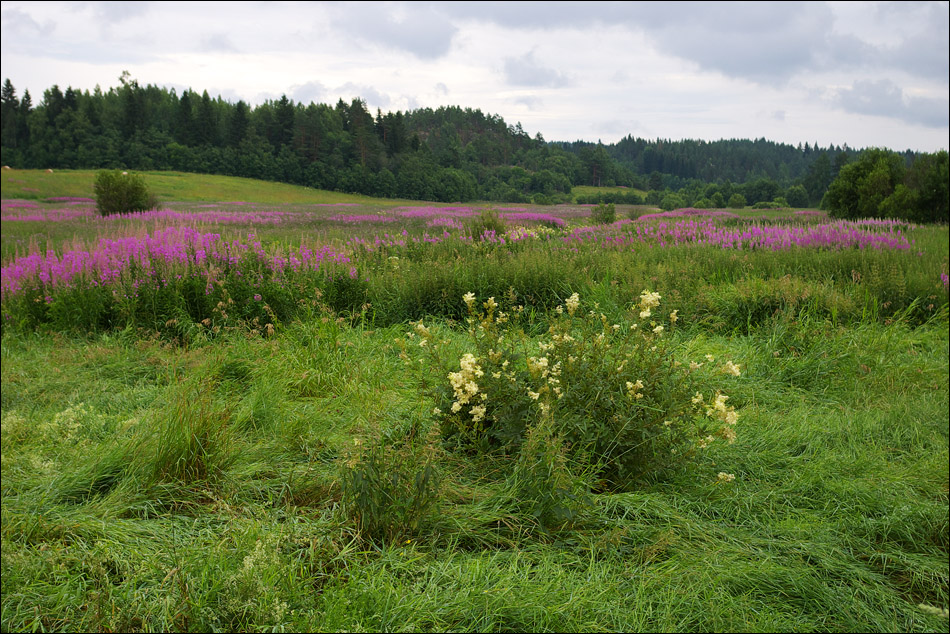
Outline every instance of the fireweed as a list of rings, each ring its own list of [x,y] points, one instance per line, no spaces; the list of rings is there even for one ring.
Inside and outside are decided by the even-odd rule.
[[[436,404],[433,411],[447,443],[477,451],[518,451],[533,428],[543,421],[565,445],[575,463],[592,473],[606,488],[621,489],[693,456],[715,442],[734,442],[738,413],[715,383],[742,372],[732,361],[717,364],[715,359],[677,360],[669,336],[680,318],[675,311],[662,316],[660,294],[645,290],[618,324],[611,321],[593,305],[585,308],[576,292],[554,311],[548,332],[538,339],[528,339],[520,325],[524,311],[510,291],[505,311],[493,296],[480,303],[471,292],[463,297],[468,309],[468,351],[459,358],[444,352],[445,348],[421,321],[410,335],[411,346],[427,354],[435,375],[447,379],[427,386]]]

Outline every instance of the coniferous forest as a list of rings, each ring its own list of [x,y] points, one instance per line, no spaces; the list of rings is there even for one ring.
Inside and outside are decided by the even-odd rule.
[[[12,167],[49,169],[114,168],[182,171],[247,177],[372,196],[448,202],[479,200],[549,204],[569,200],[574,185],[621,186],[649,192],[643,197],[634,192],[615,194],[615,202],[660,204],[666,192],[680,192],[675,204],[723,207],[737,194],[748,204],[784,199],[793,207],[817,206],[841,168],[863,152],[846,146],[790,145],[765,140],[649,140],[628,136],[614,144],[550,141],[478,109],[449,106],[373,114],[361,98],[329,104],[296,103],[285,96],[253,107],[243,101],[234,103],[189,89],[181,92],[153,85],[142,86],[126,72],[109,91],[48,88],[36,105],[28,90],[19,95],[8,78],[2,87],[2,162]],[[920,154],[908,151],[898,155],[909,168]]]

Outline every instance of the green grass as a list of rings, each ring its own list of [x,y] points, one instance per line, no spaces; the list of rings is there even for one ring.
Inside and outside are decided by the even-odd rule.
[[[647,192],[639,189],[618,186],[612,187],[605,186],[601,187],[580,185],[573,187],[571,192],[573,197],[584,196],[594,196],[605,193],[635,193],[642,197],[646,196]]]
[[[215,335],[193,322],[178,331],[159,322],[81,332],[54,321],[36,330],[3,330],[0,384],[0,628],[4,631],[867,631],[946,632],[947,618],[930,612],[950,605],[950,425],[950,337],[939,273],[947,271],[947,228],[912,229],[915,251],[730,252],[703,247],[616,251],[516,244],[459,248],[455,243],[366,253],[359,286],[369,307],[333,311],[330,292],[266,330],[233,318]],[[461,294],[504,297],[512,286],[528,305],[523,352],[539,350],[556,306],[574,291],[613,324],[645,287],[663,294],[663,313],[677,307],[680,320],[668,339],[678,360],[735,360],[743,373],[721,384],[739,414],[734,445],[718,440],[691,460],[633,483],[626,491],[597,486],[577,497],[570,525],[535,516],[520,478],[539,477],[553,463],[528,464],[503,451],[481,452],[442,443],[431,386],[448,383],[446,371],[427,361],[409,320],[423,318],[451,368],[471,346]],[[59,222],[56,230],[12,222],[3,226],[4,244],[39,233],[55,248],[100,238],[95,224]],[[326,229],[318,219],[312,227],[225,227],[224,232],[257,231],[267,244],[346,240],[348,230]],[[232,183],[200,200],[278,201],[270,185]],[[93,173],[36,174],[30,178],[63,177],[62,184],[35,192],[37,198],[87,194],[69,188]],[[168,196],[199,196],[204,177],[169,175]],[[315,286],[301,285],[296,299],[316,300]],[[3,196],[13,198],[6,179],[27,173],[4,171]]]
[[[596,495],[586,520],[572,530],[546,531],[521,513],[492,473],[505,465],[502,457],[478,461],[450,453],[441,454],[438,511],[416,530],[388,544],[363,543],[340,501],[339,477],[358,438],[366,442],[382,432],[397,438],[416,425],[431,426],[417,376],[398,355],[402,328],[368,331],[329,320],[292,325],[268,341],[236,334],[189,350],[123,336],[72,339],[50,336],[3,337],[2,577],[4,629],[285,630],[672,631],[941,631],[947,620],[925,614],[917,605],[947,606],[948,335],[945,323],[919,328],[877,324],[813,334],[812,366],[834,351],[822,389],[803,389],[796,381],[797,358],[771,355],[772,332],[729,338],[687,332],[678,340],[691,357],[709,353],[737,359],[746,371],[731,391],[741,413],[737,444],[716,446],[697,463],[629,493]],[[718,470],[736,474],[733,483],[717,483]],[[440,326],[439,336],[457,340],[462,333]],[[194,452],[197,437],[206,453]]]
[[[279,183],[234,177],[161,171],[151,172],[142,172],[151,191],[162,201],[204,202],[239,201],[280,204],[351,203],[396,204],[360,195],[346,194]],[[60,170],[50,173],[40,170],[3,170],[2,181],[2,198],[16,198],[38,200],[54,197],[93,197],[93,183],[97,172],[93,170]]]

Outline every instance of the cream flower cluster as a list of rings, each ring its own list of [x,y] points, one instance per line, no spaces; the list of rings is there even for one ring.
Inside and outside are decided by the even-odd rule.
[[[471,404],[477,396],[483,401],[487,400],[487,394],[479,392],[477,380],[485,374],[472,353],[466,353],[460,360],[460,371],[448,373],[448,377],[453,389],[456,399],[453,403],[451,409],[455,413],[461,411],[463,407]],[[486,411],[484,404],[471,406],[469,412],[476,423],[484,418]]]
[[[659,293],[645,290],[641,294],[639,304],[640,311],[639,315],[641,319],[645,319],[651,316],[651,310],[659,306],[661,297]]]
[[[574,315],[575,311],[576,311],[580,304],[579,295],[575,291],[565,302],[565,306],[569,314],[570,315]]]
[[[644,395],[640,392],[644,387],[642,380],[638,379],[635,383],[628,381],[626,383],[627,393],[630,398],[633,398],[638,400],[643,398]]]
[[[691,399],[693,404],[699,408],[706,405],[706,416],[720,420],[724,424],[716,434],[731,444],[736,441],[736,434],[734,427],[739,419],[734,407],[726,405],[727,395],[717,392],[711,404],[706,404],[702,393],[698,392]],[[698,444],[700,448],[706,448],[715,440],[715,436],[709,435],[700,440]]]

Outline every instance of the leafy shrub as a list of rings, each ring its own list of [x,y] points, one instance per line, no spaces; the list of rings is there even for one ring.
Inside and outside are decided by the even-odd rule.
[[[662,210],[667,211],[671,211],[675,209],[682,208],[687,206],[684,198],[678,194],[669,193],[664,196],[659,205]]]
[[[578,204],[588,204],[609,203],[633,205],[640,205],[644,204],[644,198],[634,191],[620,192],[615,191],[599,192],[588,195],[577,195],[574,201]]]
[[[562,437],[555,434],[550,416],[540,416],[526,431],[525,438],[512,472],[508,477],[506,491],[516,502],[517,507],[545,528],[558,528],[567,527],[577,523],[591,507],[589,470],[568,455],[568,448]]]
[[[504,312],[492,297],[478,308],[471,292],[464,297],[469,311],[469,331],[473,352],[467,352],[456,362],[448,363],[426,327],[420,322],[415,325],[422,349],[430,349],[436,373],[450,380],[431,387],[444,439],[460,447],[480,451],[519,451],[530,428],[549,416],[553,432],[569,445],[571,457],[586,466],[610,488],[626,488],[640,478],[653,475],[708,446],[716,437],[734,441],[735,408],[726,406],[727,395],[708,389],[709,372],[700,369],[714,360],[682,364],[675,359],[665,331],[674,327],[678,317],[674,310],[662,324],[651,318],[661,299],[658,294],[644,290],[638,303],[629,307],[629,318],[614,324],[594,306],[585,316],[576,293],[557,308],[546,335],[536,342],[530,341],[518,325],[524,311],[509,298],[510,309]],[[721,370],[738,375],[738,367],[728,361]]]
[[[506,226],[496,209],[487,208],[481,211],[479,216],[472,221],[470,232],[472,238],[476,240],[480,240],[485,238],[487,233],[489,236],[503,234],[506,230]]]
[[[747,201],[745,197],[741,194],[735,193],[730,197],[728,202],[728,206],[733,209],[742,209],[747,205]]]
[[[614,203],[606,203],[600,202],[597,206],[592,209],[591,217],[594,222],[598,224],[612,224],[616,219],[616,212]]]
[[[407,438],[395,439],[382,435],[365,445],[359,440],[343,471],[343,497],[347,510],[356,523],[360,534],[368,540],[390,542],[417,533],[425,520],[434,511],[438,490],[438,477],[432,461],[431,446],[419,448],[414,441],[414,433]]]
[[[99,172],[94,183],[94,191],[98,211],[103,216],[121,213],[139,212],[154,209],[158,203],[156,197],[150,193],[143,176],[117,170]]]

